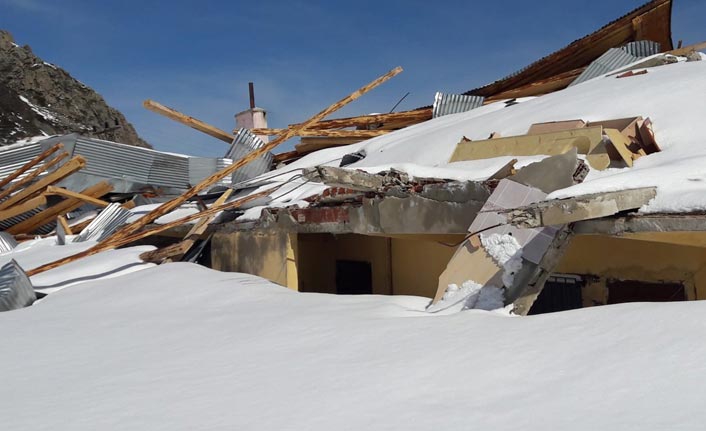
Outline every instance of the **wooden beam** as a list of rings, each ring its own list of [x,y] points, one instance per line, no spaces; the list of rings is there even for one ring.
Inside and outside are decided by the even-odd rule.
[[[402,72],[403,68],[397,67],[328,107],[297,127],[289,129],[282,135],[227,167],[203,180],[180,196],[165,203],[136,221],[124,227],[102,242],[83,252],[52,262],[34,270],[34,274],[39,273],[90,255],[96,254],[102,251],[118,247],[129,237],[153,221],[179,207],[190,198],[253,160],[270,151],[293,136],[297,131],[307,128],[373,89]],[[199,213],[203,215],[206,211]]]
[[[109,205],[109,203],[100,199],[95,198],[91,196],[86,195],[76,192],[68,190],[64,188],[52,186],[48,186],[45,194],[52,195],[58,195],[67,198],[72,198],[80,200],[101,207],[105,207]]]
[[[30,233],[43,226],[53,221],[57,216],[65,214],[78,208],[85,204],[81,200],[70,198],[52,206],[37,214],[7,229],[10,234]],[[81,191],[82,194],[97,198],[105,195],[113,190],[113,186],[104,181],[89,187]]]
[[[391,132],[388,130],[343,130],[321,129],[308,129],[304,130],[300,130],[296,136],[311,137],[353,138],[361,138],[365,139],[380,136]],[[251,133],[258,135],[278,135],[284,133],[285,129],[277,129],[268,128],[264,129],[251,129]]]
[[[68,153],[62,153],[57,156],[48,162],[33,171],[32,172],[8,187],[8,188],[0,192],[0,200],[8,196],[22,188],[25,184],[29,184],[37,177],[57,164],[66,157],[68,157]]]
[[[9,175],[0,181],[0,189],[1,189],[24,173],[44,160],[57,151],[63,148],[63,143],[58,143],[43,152]]]
[[[0,220],[5,220],[27,212],[47,203],[46,195],[44,194],[39,195],[39,196],[29,199],[22,203],[15,205],[10,208],[6,210],[0,211]]]
[[[143,106],[147,109],[171,119],[187,126],[230,144],[232,143],[234,136],[216,127],[190,116],[183,114],[180,112],[154,101],[148,99],[143,102]]]
[[[373,124],[382,124],[392,122],[400,122],[413,123],[425,121],[432,118],[432,108],[424,108],[419,110],[396,112],[398,113],[378,114],[364,115],[360,116],[320,121],[310,126],[310,128],[317,129],[335,129],[349,127],[364,127]],[[302,123],[290,124],[288,128],[298,127]]]
[[[315,151],[332,147],[343,146],[361,142],[364,138],[328,138],[324,137],[318,138],[308,137],[310,138],[302,138],[300,142],[294,146],[298,154],[306,154]]]
[[[85,159],[80,156],[76,156],[60,167],[26,188],[11,196],[6,200],[0,203],[0,210],[8,208],[18,203],[50,185],[59,181],[71,175],[85,166]]]
[[[302,157],[302,154],[301,154],[296,151],[289,151],[291,152],[286,152],[277,154],[273,156],[273,161],[275,164]]]

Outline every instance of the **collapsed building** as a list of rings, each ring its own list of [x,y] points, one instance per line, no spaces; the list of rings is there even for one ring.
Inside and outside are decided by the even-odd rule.
[[[3,229],[21,239],[23,234],[94,231],[112,248],[143,239],[139,228],[158,233],[161,248],[142,257],[150,262],[195,259],[219,270],[247,272],[302,292],[414,295],[432,297],[430,311],[439,312],[460,308],[493,308],[511,304],[516,314],[532,314],[620,302],[706,299],[706,257],[703,253],[703,143],[693,126],[706,112],[706,104],[694,95],[706,89],[702,45],[674,48],[671,38],[671,0],[654,0],[502,80],[462,94],[436,94],[433,105],[406,112],[326,120],[327,109],[309,121],[279,129],[268,129],[264,111],[254,105],[237,115],[238,128],[231,134],[149,100],[145,107],[231,144],[224,158],[204,159],[153,152],[133,158],[150,161],[137,171],[133,163],[97,169],[102,160],[128,159],[127,152],[104,157],[119,144],[94,141],[79,150],[89,159],[85,171],[53,185],[50,194],[58,188],[97,200],[106,196],[123,207],[137,195],[132,214],[154,214],[141,225],[129,224],[109,239],[120,223],[92,218],[93,227],[72,228],[72,213],[51,211],[50,203],[38,199],[32,211],[49,211],[42,224],[16,229],[16,219]],[[295,150],[275,155],[268,150],[294,135],[302,137]],[[43,141],[35,154],[61,142],[75,142],[72,152],[86,139],[75,136]],[[13,217],[26,217],[27,201],[16,199]],[[90,193],[98,178],[109,183],[111,192]],[[158,203],[182,194],[160,211]],[[21,164],[16,162],[3,172],[10,176]],[[102,205],[84,197],[83,204]]]

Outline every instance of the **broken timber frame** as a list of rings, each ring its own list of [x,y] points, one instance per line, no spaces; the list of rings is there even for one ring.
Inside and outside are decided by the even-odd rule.
[[[158,218],[172,211],[180,206],[190,198],[250,162],[265,154],[292,137],[297,131],[307,128],[373,89],[402,72],[402,67],[397,67],[328,107],[297,127],[290,129],[272,141],[251,153],[222,170],[213,174],[178,197],[161,205],[157,208],[134,222],[124,227],[99,244],[83,252],[47,264],[34,269],[31,274],[37,274],[87,256],[130,243],[123,242],[131,235]],[[196,214],[202,216],[206,211]]]
[[[296,136],[309,137],[351,138],[371,138],[383,135],[391,132],[391,130],[384,130],[380,129],[370,130],[346,130],[324,129],[305,129],[298,132]],[[278,135],[284,133],[285,129],[259,128],[261,129],[251,129],[251,133],[258,135]]]
[[[69,155],[66,153],[61,153],[47,163],[36,169],[15,183],[10,185],[8,188],[0,192],[0,200],[8,196],[22,188],[26,184],[30,183],[36,178],[43,173],[57,164],[66,157]]]
[[[230,144],[232,143],[234,136],[216,127],[190,116],[183,114],[180,112],[154,101],[148,99],[143,102],[143,106],[147,109],[204,133]]]

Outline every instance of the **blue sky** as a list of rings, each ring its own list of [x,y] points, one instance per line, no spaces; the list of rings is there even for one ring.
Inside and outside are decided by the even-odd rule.
[[[247,83],[254,80],[257,105],[268,110],[269,127],[281,127],[308,117],[395,66],[404,66],[405,72],[340,111],[333,117],[388,111],[407,92],[411,93],[397,109],[403,110],[431,104],[435,91],[462,92],[502,77],[563,46],[644,3],[644,0],[609,0],[381,1],[208,1],[172,1],[0,0],[0,27],[10,31],[18,44],[29,44],[37,55],[62,67],[104,96],[108,103],[123,112],[143,138],[161,150],[208,156],[223,155],[226,144],[143,109],[142,100],[150,98],[229,131],[234,127],[233,114],[248,107]],[[674,0],[673,40],[683,39],[686,44],[706,40],[702,23],[706,13],[705,0]],[[290,141],[279,149],[288,151],[295,142]]]

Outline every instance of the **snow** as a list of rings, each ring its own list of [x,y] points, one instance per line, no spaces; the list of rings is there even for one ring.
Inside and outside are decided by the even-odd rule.
[[[602,172],[592,171],[582,184],[555,192],[547,198],[551,199],[655,185],[658,189],[657,197],[640,211],[647,212],[681,212],[706,210],[706,177],[702,171],[706,161],[706,137],[696,129],[706,114],[706,99],[700,95],[706,94],[706,61],[694,61],[649,68],[647,74],[618,79],[614,76],[599,77],[576,86],[540,97],[524,99],[518,104],[507,107],[503,102],[493,103],[471,111],[438,118],[356,144],[318,151],[280,169],[253,180],[249,184],[261,186],[258,190],[288,181],[301,186],[297,192],[299,200],[322,192],[320,185],[306,184],[300,179],[293,179],[302,168],[320,165],[338,165],[343,155],[364,149],[368,157],[347,167],[376,172],[392,167],[399,168],[416,177],[432,176],[460,180],[485,179],[509,161],[509,157],[448,164],[450,156],[463,136],[473,140],[486,139],[493,131],[505,136],[522,135],[533,123],[578,119],[593,121],[640,116],[652,119],[657,142],[664,151],[639,158],[632,168],[612,169]],[[531,162],[520,157],[522,166]],[[271,204],[287,202],[281,198]]]
[[[153,222],[156,224],[166,224],[184,217],[198,213],[199,209],[196,203],[187,203],[166,214]],[[162,205],[162,203],[156,203],[154,204],[149,204],[137,206],[129,210],[134,214],[129,217],[126,223],[132,223]]]
[[[514,275],[522,268],[522,247],[516,239],[511,234],[504,234],[494,233],[489,235],[480,234],[480,238],[482,246],[495,262],[499,264],[503,269],[502,280],[505,286],[513,286]]]
[[[476,310],[447,315],[425,313],[426,299],[413,297],[347,296],[296,293],[253,276],[217,272],[190,264],[176,262],[117,277],[83,283],[48,296],[33,307],[0,314],[0,339],[4,340],[0,366],[5,396],[0,406],[4,430],[136,430],[243,429],[449,430],[484,429],[504,430],[527,429],[617,430],[702,429],[706,416],[700,405],[706,391],[702,383],[706,370],[704,302],[608,306],[523,318]]]
[[[53,122],[57,120],[56,116],[50,111],[46,109],[37,106],[33,104],[24,96],[20,95],[19,97],[21,101],[28,105],[31,109],[33,111],[47,120]]]

